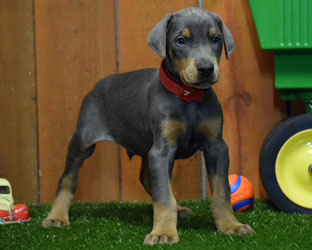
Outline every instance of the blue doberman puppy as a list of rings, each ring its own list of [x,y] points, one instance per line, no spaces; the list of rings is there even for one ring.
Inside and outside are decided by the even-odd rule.
[[[219,231],[228,234],[248,234],[254,232],[251,227],[238,221],[233,213],[230,200],[230,189],[228,179],[229,159],[227,146],[223,139],[223,114],[221,106],[211,86],[219,80],[219,61],[224,47],[227,59],[234,50],[234,41],[231,33],[219,16],[211,12],[196,8],[188,8],[175,13],[166,15],[152,30],[148,38],[148,45],[164,59],[159,69],[146,69],[123,74],[112,75],[99,82],[83,101],[77,126],[69,146],[65,170],[59,182],[57,193],[50,212],[43,222],[44,227],[69,225],[69,209],[76,190],[78,174],[83,161],[91,155],[97,142],[104,141],[114,142],[126,148],[129,156],[138,155],[142,157],[142,165],[140,179],[146,191],[152,196],[154,215],[152,232],[145,236],[144,244],[178,243],[177,220],[178,214],[191,214],[191,211],[178,205],[172,191],[170,182],[175,159],[183,159],[191,156],[200,149],[203,153],[212,191],[212,210],[216,226]]]

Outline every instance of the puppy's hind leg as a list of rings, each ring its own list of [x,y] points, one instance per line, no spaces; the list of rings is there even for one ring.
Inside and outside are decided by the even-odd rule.
[[[76,191],[79,171],[84,161],[91,156],[95,148],[96,143],[101,141],[110,140],[110,139],[103,123],[100,119],[100,115],[96,105],[92,102],[92,98],[86,98],[81,109],[79,120],[76,131],[73,136],[68,148],[68,150],[65,169],[59,181],[58,187],[55,199],[54,199],[51,210],[47,217],[42,224],[43,227],[52,227],[50,226],[58,227],[70,224],[69,223],[69,209]]]
[[[86,148],[81,148],[81,139],[79,138],[79,134],[75,133],[73,137],[69,146],[68,151],[65,170],[60,179],[59,182],[56,196],[53,202],[51,210],[47,217],[42,224],[43,227],[50,227],[52,226],[57,227],[69,225],[69,209],[73,199],[76,191],[78,178],[78,174],[84,160],[88,158],[94,152],[95,144]]]

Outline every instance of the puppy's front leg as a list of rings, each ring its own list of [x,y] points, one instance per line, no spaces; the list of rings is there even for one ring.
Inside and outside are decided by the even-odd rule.
[[[204,156],[209,177],[212,194],[212,211],[217,229],[221,232],[228,234],[236,234],[240,235],[253,233],[254,231],[249,225],[240,223],[236,218],[233,211],[231,204],[230,188],[228,178],[229,158],[228,153],[228,149],[226,144],[221,137],[212,142],[207,144],[204,150]]]
[[[177,203],[172,191],[170,183],[169,172],[169,167],[172,161],[174,160],[170,160],[170,156],[175,154],[168,152],[165,146],[154,146],[150,151],[148,157],[149,163],[152,193],[154,217],[153,220],[153,228],[150,234],[146,235],[144,242],[144,244],[149,245],[169,243],[169,244],[176,243],[179,241],[177,230]]]

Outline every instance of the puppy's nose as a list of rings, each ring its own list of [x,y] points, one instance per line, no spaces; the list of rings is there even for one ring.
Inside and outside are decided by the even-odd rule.
[[[209,62],[210,63],[202,63],[198,65],[197,70],[200,76],[206,76],[206,77],[211,75],[214,71],[214,66],[213,64]]]

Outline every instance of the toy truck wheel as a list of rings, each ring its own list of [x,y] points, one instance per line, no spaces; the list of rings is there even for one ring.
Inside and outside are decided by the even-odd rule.
[[[297,213],[312,214],[312,126],[312,114],[302,114],[285,120],[281,122],[271,131],[263,145],[260,160],[261,178],[269,197],[277,208],[286,213]]]

